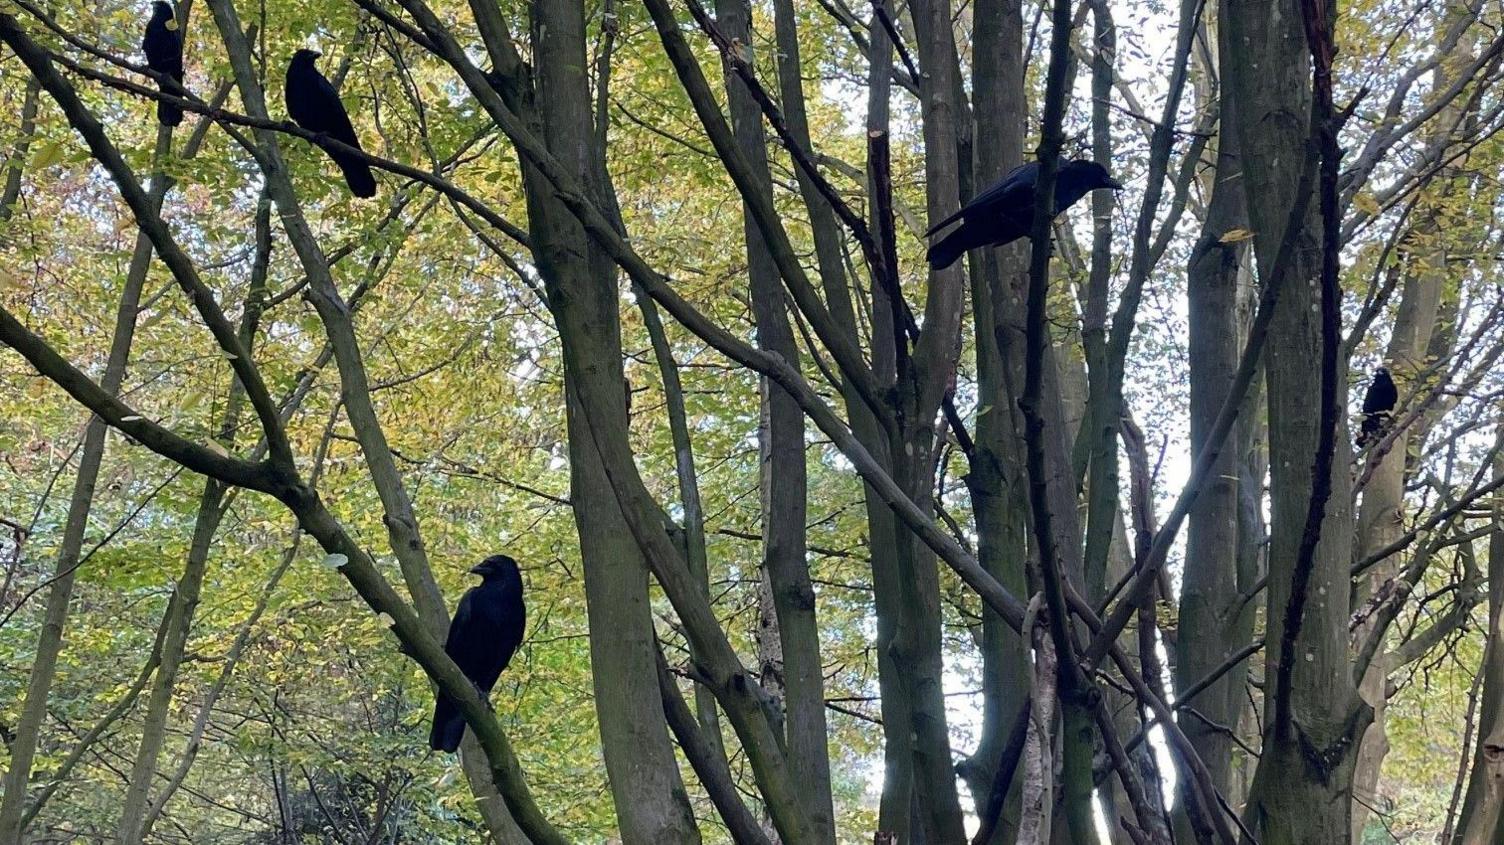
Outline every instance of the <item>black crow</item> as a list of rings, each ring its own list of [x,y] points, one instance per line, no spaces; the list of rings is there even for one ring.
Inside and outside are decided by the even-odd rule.
[[[444,649],[485,698],[522,641],[525,624],[525,610],[521,577],[516,561],[507,555],[494,555],[469,571],[483,577],[482,583],[468,590],[460,601],[448,632]],[[455,702],[441,691],[437,694],[429,742],[431,749],[453,753],[459,747],[466,724]]]
[[[312,50],[300,49],[292,57],[286,76],[285,97],[289,115],[303,129],[322,134],[357,149],[361,148],[348,115],[335,88],[316,68],[314,62],[321,54]],[[326,145],[319,144],[339,167],[351,191],[356,197],[367,198],[376,195],[376,182],[370,167],[360,159]]]
[[[1398,398],[1397,388],[1387,368],[1381,367],[1376,371],[1373,379],[1365,395],[1362,407],[1362,419],[1357,444],[1360,449],[1381,438]]]
[[[981,247],[1002,245],[1029,235],[1032,227],[1035,193],[1039,170],[1038,162],[1029,162],[1012,170],[995,184],[975,196],[959,211],[926,231],[926,238],[959,219],[962,224],[928,250],[927,259],[934,270],[947,268],[967,251]],[[1122,187],[1101,164],[1087,160],[1074,160],[1062,164],[1057,173],[1054,214],[1058,214],[1076,202],[1088,192],[1103,188],[1118,189]]]
[[[158,73],[166,75],[177,83],[178,91],[171,86],[164,89],[167,93],[180,94],[184,74],[182,58],[183,54],[183,39],[173,6],[164,0],[156,0],[153,5],[153,14],[146,27],[141,46],[148,68]],[[184,113],[177,106],[158,100],[157,113],[159,122],[166,126],[179,126]]]

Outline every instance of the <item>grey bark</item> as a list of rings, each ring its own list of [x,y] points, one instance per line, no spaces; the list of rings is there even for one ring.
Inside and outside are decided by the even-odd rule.
[[[1025,284],[1026,260],[1021,246],[982,251],[970,268],[979,405],[974,431],[975,442],[966,478],[977,528],[977,548],[980,564],[1017,596],[1028,593],[1027,491],[1024,486],[1022,428],[1016,407],[1022,380],[1022,343],[1000,344],[1000,340],[1021,337],[1020,307]],[[974,147],[973,184],[990,184],[1022,161],[1026,107],[1023,82],[1023,7],[1015,0],[979,0],[976,6],[974,39],[976,59],[973,96],[976,135],[991,140]],[[1001,755],[1015,719],[1026,704],[1030,673],[1027,645],[995,612],[984,608],[982,626],[983,730],[976,750],[961,768],[978,815],[984,814]],[[1018,836],[1020,778],[1014,778],[989,842],[1001,845]]]
[[[760,473],[762,498],[763,568],[776,622],[784,699],[784,730],[790,766],[812,826],[822,841],[835,841],[826,734],[823,676],[815,603],[806,556],[806,480],[803,413],[792,396],[765,377],[761,382]],[[744,209],[744,232],[747,248],[752,304],[758,347],[783,357],[795,369],[799,364],[798,351],[784,304],[785,298],[777,267],[753,217]],[[765,147],[762,112],[744,83],[728,66],[725,71],[731,121],[738,145],[755,178],[771,197],[772,181]],[[716,20],[723,34],[739,45],[744,60],[754,65],[750,2],[746,0],[716,0]]]
[[[1444,178],[1436,186],[1440,200],[1435,206],[1422,207],[1408,219],[1415,221],[1398,248],[1405,266],[1400,300],[1384,359],[1403,393],[1421,387],[1433,363],[1428,356],[1450,273],[1447,252],[1446,199],[1454,182]],[[1359,550],[1365,557],[1389,545],[1401,535],[1407,463],[1412,445],[1424,442],[1432,418],[1421,418],[1395,438],[1389,450],[1382,455],[1363,489],[1357,524]],[[1382,645],[1359,683],[1359,693],[1373,710],[1373,720],[1362,736],[1355,768],[1352,841],[1360,844],[1370,805],[1375,807],[1382,764],[1389,748],[1386,724],[1388,679],[1394,667]],[[1398,574],[1402,559],[1397,554],[1373,566],[1356,585],[1354,602],[1364,602],[1373,588]],[[1464,39],[1456,53],[1447,57],[1435,75],[1435,90],[1446,90],[1456,72],[1472,61],[1470,39]],[[1438,119],[1445,133],[1456,124],[1461,102],[1443,109]],[[1355,645],[1371,637],[1373,625],[1363,624],[1350,632]],[[1472,13],[1454,3],[1447,14],[1454,21]]]
[[[1187,265],[1189,332],[1190,431],[1193,454],[1200,452],[1230,389],[1242,349],[1241,278],[1246,267],[1248,216],[1237,141],[1235,109],[1231,92],[1225,89],[1210,107],[1220,109],[1223,131],[1219,136],[1211,198],[1201,233]],[[1239,523],[1241,512],[1241,450],[1227,449],[1220,454],[1208,482],[1190,511],[1175,656],[1175,683],[1183,689],[1213,671],[1249,639],[1239,594]],[[1225,793],[1230,779],[1233,741],[1223,728],[1236,726],[1241,709],[1241,672],[1229,672],[1202,693],[1194,710],[1181,719],[1185,732],[1209,771],[1217,788]],[[1189,842],[1193,832],[1183,781],[1173,817],[1177,839]],[[1216,27],[1224,78],[1233,59],[1225,43],[1227,27]],[[1257,408],[1246,408],[1255,417]]]
[[[531,172],[525,174],[535,259],[548,291],[551,308],[566,347],[567,410],[571,453],[571,495],[584,565],[594,687],[604,756],[624,843],[699,842],[663,713],[656,671],[656,647],[644,559],[624,521],[591,433],[593,421],[602,437],[620,438],[623,449],[628,432],[621,362],[619,303],[615,266],[586,237],[576,220],[556,202],[551,188]],[[598,190],[604,152],[585,142],[594,137],[587,81],[583,9],[581,3],[535,3],[532,29],[541,139],[584,182]],[[582,404],[599,404],[610,416],[586,422]]]
[[[1266,618],[1272,644],[1266,650],[1266,679],[1275,679],[1282,661],[1291,661],[1290,737],[1275,735],[1277,694],[1266,696],[1266,729],[1247,816],[1255,833],[1265,845],[1342,842],[1350,836],[1351,804],[1348,795],[1354,758],[1356,721],[1363,715],[1351,675],[1347,643],[1353,526],[1347,429],[1338,418],[1328,500],[1312,562],[1303,622],[1291,653],[1284,654],[1275,632],[1284,632],[1293,576],[1315,482],[1312,469],[1320,432],[1311,374],[1312,361],[1320,361],[1321,319],[1316,280],[1321,246],[1314,213],[1299,233],[1290,280],[1281,292],[1271,324],[1265,364],[1268,396],[1272,515]],[[1311,66],[1300,3],[1289,0],[1268,4],[1230,2],[1225,9],[1230,61],[1223,74],[1236,104],[1235,126],[1246,180],[1255,254],[1261,279],[1269,279],[1295,196],[1312,126]],[[1346,386],[1337,383],[1339,406]]]
[[[1492,528],[1488,544],[1488,621],[1483,661],[1480,669],[1482,689],[1472,761],[1465,796],[1452,839],[1442,845],[1491,845],[1504,837],[1504,774],[1504,505],[1496,501],[1492,509]],[[1504,474],[1504,458],[1496,451],[1493,471],[1496,478]],[[1504,424],[1496,431],[1496,449],[1504,449]]]

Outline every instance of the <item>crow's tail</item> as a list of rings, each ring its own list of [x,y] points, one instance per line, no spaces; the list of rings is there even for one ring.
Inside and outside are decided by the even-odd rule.
[[[429,744],[433,750],[453,753],[458,749],[465,730],[465,722],[456,705],[449,697],[440,693],[436,700]]]
[[[347,184],[353,195],[359,198],[367,198],[375,196],[377,187],[374,175],[370,167],[362,160],[347,155],[341,152],[330,150],[329,154],[339,167]]]
[[[178,106],[159,100],[157,104],[157,116],[160,124],[172,127],[180,126],[183,116],[183,112]],[[162,89],[168,93],[178,93],[169,89]]]
[[[1361,423],[1360,432],[1357,438],[1357,446],[1361,449],[1381,439],[1390,416],[1387,412],[1378,412],[1364,415]]]
[[[929,248],[926,257],[932,269],[937,270],[942,270],[954,263],[970,248],[964,236],[966,231],[964,226],[954,231]]]

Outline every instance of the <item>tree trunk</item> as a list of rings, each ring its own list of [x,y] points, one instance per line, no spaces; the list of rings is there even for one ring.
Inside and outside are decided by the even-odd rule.
[[[20,842],[32,765],[47,713],[47,706],[71,602],[73,588],[108,431],[105,421],[91,414],[86,425],[84,442],[60,545],[54,578],[51,584],[22,708],[9,748],[9,765],[4,778],[4,793],[0,800],[0,842]],[[117,309],[114,334],[100,385],[110,396],[118,393],[124,380],[135,329],[139,303],[152,258],[151,244],[144,232],[139,234]],[[172,181],[159,172],[154,176],[149,197],[158,210]],[[172,128],[159,126],[154,159],[160,161],[171,150]]]
[[[1491,845],[1504,839],[1504,765],[1504,503],[1495,498],[1488,548],[1488,621],[1482,667],[1482,696],[1477,723],[1477,736],[1466,793],[1453,838],[1442,845]],[[1493,473],[1496,478],[1504,474],[1504,423],[1496,429],[1495,453]]]
[[[623,383],[617,276],[614,264],[597,248],[539,173],[527,168],[527,195],[534,254],[563,343],[574,350],[567,359],[581,364],[566,367],[567,410],[571,455],[571,495],[584,565],[593,680],[604,758],[624,843],[691,843],[700,841],[665,721],[657,679],[656,648],[645,561],[623,517],[602,463],[582,403],[609,410],[610,419],[594,420],[602,437],[626,439],[628,430]],[[534,4],[534,56],[542,139],[580,181],[598,191],[604,150],[594,149],[582,7],[577,1]]]
[[[1263,845],[1327,845],[1348,840],[1351,822],[1350,786],[1359,724],[1366,712],[1355,694],[1347,646],[1352,530],[1350,455],[1345,423],[1337,417],[1327,502],[1305,592],[1303,624],[1289,654],[1280,646],[1316,478],[1312,471],[1321,428],[1311,362],[1321,361],[1322,323],[1317,270],[1322,248],[1313,212],[1294,235],[1288,281],[1282,288],[1270,328],[1265,364],[1268,395],[1272,520],[1266,617],[1267,623],[1265,732],[1247,817]],[[1227,7],[1228,46],[1224,80],[1230,83],[1260,277],[1268,284],[1289,219],[1310,139],[1312,104],[1310,62],[1300,3],[1290,0],[1266,4],[1230,2]],[[1281,730],[1276,682],[1282,661],[1290,661],[1287,733]],[[1333,382],[1339,409],[1346,394],[1344,379]]]
[[[1440,199],[1434,206],[1421,205],[1411,219],[1415,220],[1399,249],[1407,266],[1399,305],[1384,361],[1402,391],[1419,387],[1429,364],[1428,353],[1449,274],[1446,250],[1446,198],[1451,180],[1443,178],[1436,185]],[[1380,460],[1363,489],[1358,521],[1358,545],[1364,556],[1391,544],[1402,532],[1407,460],[1411,444],[1425,441],[1427,418],[1422,417],[1409,429],[1399,435]],[[1386,649],[1381,645],[1361,680],[1358,692],[1373,710],[1373,721],[1362,736],[1355,770],[1352,842],[1360,843],[1370,807],[1380,806],[1378,788],[1383,760],[1389,749],[1386,726],[1388,678],[1393,669]],[[1354,590],[1355,602],[1364,602],[1372,589],[1396,575],[1401,565],[1400,555],[1393,555],[1370,569]],[[1471,50],[1464,46],[1435,73],[1433,89],[1446,90],[1459,64],[1471,62]],[[1459,102],[1443,109],[1437,121],[1446,132],[1455,124],[1460,108]],[[1352,642],[1360,644],[1372,634],[1373,614],[1352,632]],[[1453,3],[1448,18],[1472,12]]]
[[[966,480],[976,521],[978,558],[984,567],[1016,596],[1028,594],[1027,493],[1024,487],[1021,429],[1017,419],[1017,387],[1022,384],[1022,355],[1007,359],[998,344],[997,328],[1011,309],[1009,302],[1021,301],[1026,261],[1021,248],[1015,246],[978,252],[971,273],[979,405]],[[977,136],[992,140],[976,146],[973,184],[990,184],[1022,162],[1025,115],[1022,56],[1023,19],[1018,0],[979,0],[975,12],[974,112]],[[962,768],[978,816],[986,811],[1000,756],[1014,722],[1027,699],[1029,659],[1023,641],[996,613],[984,607],[982,627],[983,730],[976,750]],[[1018,834],[1020,778],[1014,778],[990,843],[1011,843]]]
[[[1198,455],[1230,390],[1242,349],[1243,324],[1240,318],[1241,278],[1246,264],[1248,219],[1245,193],[1238,153],[1235,110],[1230,90],[1222,90],[1219,101],[1204,106],[1219,109],[1221,125],[1210,201],[1202,231],[1187,266],[1191,452]],[[1176,642],[1174,678],[1177,689],[1189,687],[1216,669],[1249,640],[1239,592],[1240,451],[1230,448],[1221,450],[1207,483],[1190,511]],[[1182,714],[1180,723],[1219,791],[1227,791],[1234,745],[1227,730],[1235,730],[1241,709],[1241,672],[1230,672],[1203,690]],[[1177,841],[1193,841],[1194,829],[1187,811],[1189,784],[1182,781],[1173,819]],[[1227,27],[1218,25],[1219,53],[1224,68],[1233,60],[1225,42]]]
[[[814,595],[806,555],[806,475],[803,413],[793,397],[764,377],[761,383],[760,472],[763,530],[763,569],[775,613],[784,691],[784,729],[790,766],[810,820],[823,842],[834,842],[834,817],[826,736],[823,673]],[[786,295],[777,269],[754,219],[744,210],[744,229],[748,257],[751,294],[758,347],[780,355],[796,368],[800,358],[784,304]],[[769,198],[772,193],[761,111],[748,89],[728,65],[724,72],[732,123],[741,150]],[[746,0],[716,0],[717,23],[723,34],[741,47],[743,59],[753,65],[750,3]]]

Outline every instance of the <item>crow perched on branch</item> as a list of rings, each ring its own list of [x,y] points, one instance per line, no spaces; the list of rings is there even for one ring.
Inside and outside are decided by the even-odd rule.
[[[1387,368],[1381,366],[1376,371],[1373,379],[1365,395],[1362,407],[1362,421],[1356,444],[1360,449],[1381,439],[1398,398],[1397,388]]]
[[[301,49],[294,54],[288,67],[285,85],[285,97],[289,115],[302,129],[322,134],[357,149],[362,149],[348,115],[335,88],[316,68],[314,62],[321,54],[313,50]],[[376,181],[370,168],[363,160],[323,144],[319,144],[339,167],[350,190],[356,197],[369,198],[376,194]]]
[[[183,39],[173,6],[164,0],[156,0],[153,5],[153,14],[145,29],[141,47],[149,69],[169,77],[178,84],[176,91],[170,86],[163,89],[166,93],[181,94],[181,84],[184,78],[183,61]],[[158,100],[157,109],[158,120],[162,125],[174,127],[181,123],[183,112],[175,105]]]
[[[950,266],[966,251],[986,246],[999,246],[1029,235],[1032,227],[1036,185],[1039,173],[1039,162],[1029,162],[1012,170],[995,184],[975,196],[959,211],[932,227],[925,233],[926,238],[959,219],[962,224],[928,250],[927,259],[933,269],[940,270]],[[1112,178],[1102,165],[1088,160],[1074,160],[1062,164],[1058,170],[1055,188],[1055,215],[1059,214],[1091,191],[1104,188],[1118,190],[1123,186]]]
[[[525,610],[521,577],[516,561],[507,555],[494,555],[469,571],[482,577],[482,583],[468,590],[459,603],[445,642],[445,650],[485,699],[522,641],[525,625]],[[455,752],[463,736],[466,724],[455,702],[440,690],[436,699],[429,744],[433,750]]]

